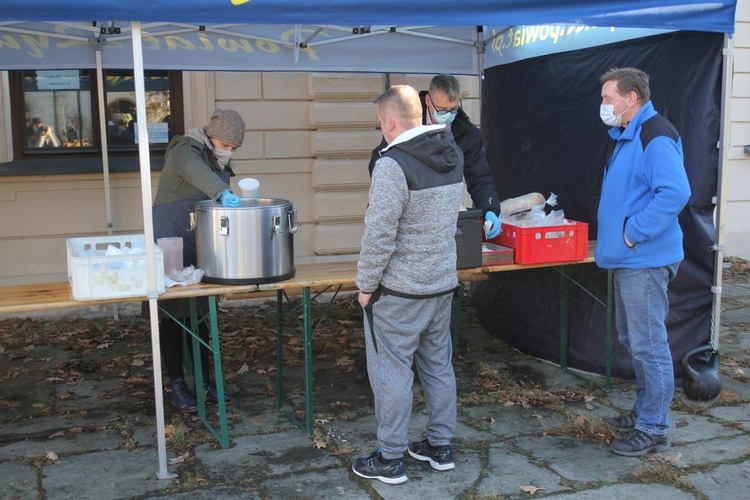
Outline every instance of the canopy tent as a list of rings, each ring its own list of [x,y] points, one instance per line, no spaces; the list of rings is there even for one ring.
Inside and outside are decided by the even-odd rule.
[[[63,6],[56,0],[7,0],[0,21],[39,21],[128,20],[200,24],[233,23],[258,24],[292,24],[303,23],[360,26],[374,25],[395,26],[425,25],[454,26],[546,24],[570,24],[596,26],[634,27],[733,33],[736,0],[705,1],[667,0],[625,0],[618,2],[606,2],[587,0],[532,0],[523,2],[508,0],[468,0],[461,2],[442,0],[404,2],[400,0],[386,0],[364,3],[359,0],[172,0],[133,0],[126,2],[115,0],[73,0]]]
[[[54,0],[6,0],[0,13],[0,70],[19,68],[17,58],[5,54],[20,54],[29,67],[40,68],[49,63],[39,57],[50,44],[68,44],[75,48],[63,58],[53,58],[55,68],[91,67],[92,49],[98,58],[111,56],[103,46],[121,44],[130,34],[136,87],[136,108],[145,109],[144,69],[153,40],[151,30],[174,30],[173,36],[193,37],[194,59],[202,69],[214,69],[212,57],[201,57],[208,43],[231,45],[230,38],[248,55],[232,70],[347,71],[399,71],[432,73],[447,72],[482,75],[485,50],[509,32],[506,28],[484,31],[479,26],[559,25],[706,31],[733,34],[736,1],[632,0],[605,2],[594,0],[533,0],[521,2],[511,0],[419,1],[382,0],[372,3],[350,0],[144,0],[72,0],[63,6]],[[158,328],[156,309],[156,277],[151,209],[150,159],[147,139],[139,142],[144,230],[146,234],[159,456],[158,477],[167,477]],[[318,66],[311,65],[310,49],[332,44],[334,38],[354,56],[335,58]],[[726,119],[727,99],[724,95],[719,176],[728,145]],[[719,182],[717,225],[719,234],[717,260],[720,269],[723,228],[721,221],[723,185]],[[289,54],[286,61],[270,63],[265,51],[276,49]],[[724,83],[731,82],[731,49],[725,53]],[[148,138],[145,120],[138,122],[139,137]],[[251,40],[252,51],[242,48],[243,40]],[[367,62],[364,67],[355,65],[351,57]],[[129,67],[129,58],[115,64]],[[719,271],[716,297],[721,289]],[[267,36],[275,25],[275,36]],[[443,42],[454,42],[448,50]],[[493,33],[485,42],[484,33]],[[426,56],[435,52],[436,58]]]

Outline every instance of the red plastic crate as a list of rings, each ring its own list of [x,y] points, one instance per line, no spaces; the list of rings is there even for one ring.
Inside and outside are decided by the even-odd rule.
[[[501,234],[489,241],[515,249],[514,254],[514,262],[521,264],[532,264],[584,260],[588,254],[588,224],[583,222],[569,221],[571,224],[551,226],[533,227],[521,227],[506,223],[502,223]]]

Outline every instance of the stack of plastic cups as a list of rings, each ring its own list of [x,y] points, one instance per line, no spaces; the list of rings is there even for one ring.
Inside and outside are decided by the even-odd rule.
[[[157,245],[162,249],[164,256],[164,271],[165,275],[170,276],[183,270],[183,238],[179,237],[167,237],[157,239]]]

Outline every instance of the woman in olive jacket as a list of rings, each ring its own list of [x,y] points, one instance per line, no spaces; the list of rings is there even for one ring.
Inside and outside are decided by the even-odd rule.
[[[208,125],[191,129],[183,136],[176,136],[170,141],[165,154],[165,164],[160,177],[153,207],[154,239],[166,237],[181,237],[183,241],[183,262],[185,266],[197,266],[196,243],[195,232],[190,229],[190,214],[198,202],[210,199],[220,202],[224,207],[235,207],[240,205],[240,199],[230,189],[229,179],[234,175],[230,163],[231,156],[244,143],[245,123],[237,111],[215,109]],[[159,331],[162,357],[171,385],[171,398],[180,410],[191,413],[198,410],[195,397],[186,384],[183,366],[183,340],[185,333],[182,327],[170,317],[160,311]],[[189,326],[189,306],[187,298],[159,301],[159,307]],[[204,386],[209,401],[217,402],[218,398],[215,382],[208,374],[208,351],[201,348]],[[199,317],[207,312],[207,299],[198,300]],[[208,339],[208,328],[202,323],[199,331],[202,337]]]

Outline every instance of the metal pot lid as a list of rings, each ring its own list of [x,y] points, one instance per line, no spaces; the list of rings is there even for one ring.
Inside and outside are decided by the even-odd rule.
[[[240,198],[240,207],[225,207],[219,202],[212,200],[207,200],[196,203],[196,208],[208,210],[216,209],[227,210],[249,209],[257,208],[257,209],[278,207],[283,206],[290,206],[292,205],[291,201],[277,198]]]

